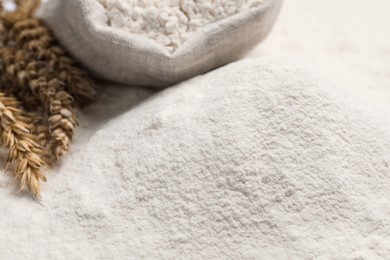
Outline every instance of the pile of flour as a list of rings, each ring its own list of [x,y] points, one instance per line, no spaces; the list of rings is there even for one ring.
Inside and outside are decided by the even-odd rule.
[[[133,34],[143,35],[164,45],[168,50],[173,51],[182,45],[194,33],[201,31],[202,27],[225,18],[247,10],[260,5],[263,0],[172,0],[168,1],[156,0],[98,0],[104,7],[107,11],[107,23],[113,27],[123,29]]]
[[[28,198],[14,198],[5,192],[5,179],[1,179],[0,210],[2,217],[0,223],[0,255],[2,259],[30,257],[41,259],[149,259],[384,259],[390,256],[390,132],[361,106],[349,100],[322,80],[315,79],[305,71],[276,59],[254,59],[236,63],[158,93],[134,106],[151,93],[146,90],[111,88],[106,98],[86,112],[90,117],[83,117],[80,136],[76,137],[70,159],[54,174],[48,176],[50,185],[44,185],[42,206],[33,202]]]

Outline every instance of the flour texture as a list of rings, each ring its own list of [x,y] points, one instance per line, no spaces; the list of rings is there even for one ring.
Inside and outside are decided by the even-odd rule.
[[[390,132],[387,127],[390,116],[390,31],[389,0],[377,0],[370,5],[367,0],[287,0],[273,35],[251,55],[262,59],[233,64],[158,93],[149,89],[121,87],[116,84],[101,84],[104,89],[101,100],[81,114],[80,127],[71,153],[59,168],[48,174],[48,185],[43,185],[42,204],[34,203],[29,196],[11,194],[10,172],[0,171],[0,259],[54,259],[58,260],[79,259],[282,259],[342,259],[355,260],[390,259]],[[306,64],[302,71],[296,63],[286,64],[286,58]],[[64,40],[78,32],[72,28]],[[65,16],[74,19],[71,7]],[[7,156],[3,152],[1,162],[5,162]],[[337,89],[332,88],[328,81],[333,81]],[[380,109],[371,111],[379,103]]]
[[[50,185],[44,186],[42,206],[26,198],[7,196],[1,193],[0,250],[1,259],[23,259],[32,257],[39,259],[294,259],[387,259],[390,253],[390,132],[367,111],[333,89],[323,79],[317,79],[294,63],[290,65],[282,61],[261,59],[239,62],[158,93],[139,104],[151,92],[125,88],[111,89],[101,103],[89,109],[89,118],[82,118],[82,138],[76,138],[71,158],[49,178]]]
[[[191,37],[193,33],[200,32],[204,26],[221,20],[225,18],[258,6],[262,3],[262,0],[171,0],[167,1],[157,0],[97,0],[104,6],[107,11],[107,20],[108,24],[115,28],[123,29],[131,33],[136,34],[143,35],[162,44],[171,51],[175,50]]]

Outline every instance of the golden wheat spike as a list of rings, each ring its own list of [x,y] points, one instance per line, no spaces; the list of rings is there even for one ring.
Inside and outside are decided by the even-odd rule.
[[[19,181],[19,192],[28,189],[35,198],[40,197],[40,189],[39,185],[40,181],[47,181],[42,171],[46,167],[46,163],[44,159],[46,152],[37,142],[37,138],[30,133],[30,129],[34,127],[30,125],[31,119],[26,116],[18,107],[19,103],[16,99],[6,96],[4,93],[0,92],[0,128],[1,142],[2,146],[9,148],[6,167],[7,169],[10,164],[15,163],[16,165],[14,172],[14,176],[15,180]]]

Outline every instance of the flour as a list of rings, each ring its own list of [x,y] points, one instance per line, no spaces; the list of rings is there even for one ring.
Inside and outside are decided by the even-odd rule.
[[[49,178],[50,185],[44,185],[42,207],[27,199],[7,197],[1,192],[0,258],[12,260],[14,255],[44,259],[201,259],[384,259],[390,255],[390,132],[362,108],[326,84],[326,81],[315,79],[295,64],[290,65],[277,60],[262,59],[239,62],[158,93],[135,107],[135,103],[150,95],[150,91],[114,88],[107,93],[108,97],[87,111],[90,116],[82,118],[81,135],[75,139],[73,152],[68,161]]]
[[[131,33],[136,34],[143,35],[162,44],[171,51],[173,51],[182,45],[193,33],[200,32],[204,26],[210,24],[241,12],[247,11],[251,8],[258,6],[262,3],[262,0],[172,0],[168,1],[154,0],[98,0],[107,10],[107,22],[113,27],[123,29]]]
[[[151,90],[107,85],[102,99],[81,115],[81,125],[71,153],[60,168],[48,175],[48,184],[43,186],[43,205],[32,202],[30,197],[12,195],[9,173],[0,173],[0,259],[270,259],[388,259],[390,254],[390,176],[389,172],[390,134],[386,126],[390,101],[390,26],[390,17],[386,11],[390,9],[390,0],[378,0],[369,6],[366,0],[296,0],[286,2],[275,33],[258,51],[261,61],[246,61],[228,66],[203,77],[199,77],[163,92],[155,93]],[[286,57],[300,61],[321,74],[327,56],[332,79],[347,95],[328,86],[329,77],[313,79],[313,74],[297,68],[296,64],[285,64]],[[368,110],[380,102],[387,107],[374,113]],[[366,104],[351,102],[358,95],[364,95]],[[373,100],[364,87],[382,98]],[[346,12],[352,5],[355,12]]]

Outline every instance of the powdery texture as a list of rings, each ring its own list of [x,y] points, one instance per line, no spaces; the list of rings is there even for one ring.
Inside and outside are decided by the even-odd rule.
[[[104,6],[107,11],[107,22],[111,27],[123,29],[134,34],[142,35],[159,42],[172,52],[182,45],[194,33],[202,31],[202,27],[225,18],[258,6],[262,3],[262,0],[172,0],[168,1],[154,0],[97,0]]]
[[[254,51],[251,56],[267,57],[297,60],[303,61],[308,64],[314,69],[330,79],[347,91],[348,95],[360,98],[362,102],[368,103],[364,107],[367,109],[378,104],[384,104],[381,110],[388,110],[390,105],[390,42],[390,17],[385,10],[390,10],[390,0],[377,0],[374,5],[366,0],[329,0],[325,1],[317,0],[295,0],[293,1],[285,1],[277,23],[271,37]],[[382,117],[389,117],[389,112]]]
[[[62,167],[45,188],[42,207],[27,200],[1,199],[0,209],[2,213],[0,245],[0,257],[11,260],[13,256],[58,259],[142,259],[315,259],[381,259],[390,255],[390,168],[390,142],[389,131],[361,109],[334,90],[292,65],[264,60],[247,60],[226,67],[159,93],[130,110],[130,105],[151,93],[120,90],[89,111],[92,115],[89,127],[83,126],[83,138],[75,141],[76,146],[71,160]]]

